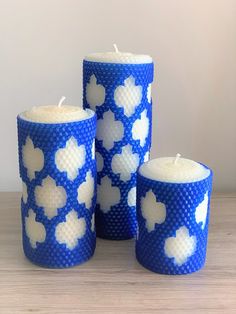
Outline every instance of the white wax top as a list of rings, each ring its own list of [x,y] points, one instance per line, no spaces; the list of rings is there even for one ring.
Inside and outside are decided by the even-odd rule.
[[[93,53],[86,56],[84,60],[89,61],[96,62],[111,63],[130,64],[143,64],[152,63],[152,58],[148,55],[141,55],[125,52],[105,52],[101,53]]]
[[[206,168],[202,165],[197,162],[184,158],[180,158],[175,162],[176,157],[164,157],[160,158],[154,159],[143,164],[140,168],[139,173],[145,177],[155,180],[164,182],[177,183],[185,183],[194,182],[202,180],[206,178],[210,175],[210,170]]]
[[[20,114],[20,117],[26,120],[33,121],[31,122],[46,123],[58,123],[78,121],[83,120],[91,116],[92,113],[88,110],[84,110],[82,107],[66,105],[59,106],[55,105],[48,105],[46,106],[40,106],[34,107],[31,109]]]

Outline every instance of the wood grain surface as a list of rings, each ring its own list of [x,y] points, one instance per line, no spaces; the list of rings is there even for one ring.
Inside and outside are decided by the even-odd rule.
[[[183,276],[168,276],[155,274],[145,269],[136,262],[134,254],[134,241],[107,241],[98,239],[96,253],[90,261],[80,266],[63,270],[53,270],[40,268],[30,263],[23,255],[21,243],[20,204],[20,193],[0,193],[0,314],[29,313],[53,313],[57,314],[84,313],[143,313],[227,313],[236,313],[236,195],[218,195],[213,197],[211,208],[211,221],[209,237],[209,246],[206,266],[201,272]]]

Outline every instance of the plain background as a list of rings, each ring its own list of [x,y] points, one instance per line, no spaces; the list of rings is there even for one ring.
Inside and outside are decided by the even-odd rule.
[[[222,0],[118,0],[81,1],[65,0],[0,0],[0,101],[1,105],[0,120],[0,190],[9,191],[22,189],[18,173],[17,141],[16,136],[16,117],[18,113],[35,105],[56,104],[62,95],[67,96],[67,103],[82,105],[82,59],[87,53],[113,50],[112,43],[116,43],[121,51],[151,54],[155,63],[155,81],[153,85],[153,143],[151,157],[172,156],[179,152],[182,156],[206,163],[214,170],[214,190],[220,192],[236,192],[236,0]]]

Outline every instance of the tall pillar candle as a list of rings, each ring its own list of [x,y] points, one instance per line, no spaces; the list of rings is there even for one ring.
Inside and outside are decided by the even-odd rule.
[[[187,274],[198,270],[203,267],[205,262],[207,245],[210,199],[212,186],[212,171],[206,166],[188,159],[181,158],[178,154],[176,157],[170,157],[158,158],[145,163],[139,168],[137,181],[137,204],[138,234],[136,244],[136,256],[139,262],[145,267],[157,273],[170,274]]]
[[[96,200],[96,168],[94,143],[96,128],[96,116],[92,110],[84,110],[80,107],[61,105],[61,101],[58,106],[43,106],[35,107],[19,115],[17,119],[18,125],[19,161],[20,174],[23,186],[23,193],[21,202],[22,216],[22,222],[23,246],[25,254],[32,262],[45,267],[58,268],[70,267],[88,260],[94,253],[96,238],[94,227],[94,212]]]
[[[96,229],[99,237],[119,240],[132,238],[136,233],[136,168],[149,158],[149,152],[151,144],[151,84],[153,80],[153,63],[150,56],[119,52],[115,46],[117,52],[95,53],[84,58],[83,70],[84,107],[94,109],[97,115],[96,153],[98,177],[98,192],[96,212]]]

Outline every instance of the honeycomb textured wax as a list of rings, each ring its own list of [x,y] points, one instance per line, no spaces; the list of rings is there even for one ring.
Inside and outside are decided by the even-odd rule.
[[[32,262],[45,267],[58,268],[68,267],[85,262],[93,255],[96,242],[96,236],[94,226],[94,212],[96,201],[96,166],[94,144],[96,129],[96,115],[88,109],[89,116],[81,121],[58,123],[41,123],[28,121],[19,116],[17,120],[18,124],[19,159],[20,175],[22,180],[23,192],[21,203],[22,214],[23,246],[25,254]]]
[[[133,238],[136,233],[136,196],[135,192],[136,182],[136,171],[139,165],[143,163],[148,158],[151,145],[151,128],[152,124],[151,93],[151,84],[153,80],[153,64],[151,58],[146,56],[140,58],[138,55],[133,58],[131,54],[119,54],[111,53],[104,57],[101,55],[92,55],[85,60],[83,64],[83,73],[84,107],[95,110],[97,115],[96,153],[98,174],[97,172],[98,185],[96,213],[96,227],[97,235],[103,238],[119,240]]]
[[[199,181],[183,183],[164,182],[148,178],[138,172],[137,179],[137,209],[138,231],[136,243],[136,256],[139,262],[148,269],[155,272],[165,274],[185,274],[197,271],[204,266],[206,256],[210,202],[212,183],[212,171],[208,168],[203,166],[210,173],[207,177]]]

